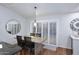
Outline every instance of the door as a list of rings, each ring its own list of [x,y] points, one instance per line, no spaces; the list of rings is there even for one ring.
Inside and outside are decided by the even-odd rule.
[[[57,45],[56,44],[56,22],[52,22],[50,23],[49,24],[49,29],[50,27],[49,32],[49,44]]]
[[[45,43],[48,43],[48,22],[44,22],[43,25],[43,38],[45,41]]]

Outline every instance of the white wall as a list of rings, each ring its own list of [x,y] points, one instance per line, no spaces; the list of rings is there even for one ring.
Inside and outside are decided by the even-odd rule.
[[[20,34],[18,35],[28,35],[29,29],[30,28],[28,23],[30,22],[26,20],[28,19],[26,19],[24,18],[10,10],[9,9],[2,6],[0,6],[0,41],[4,41],[12,44],[16,43],[16,39],[14,39],[14,37],[15,35],[8,34],[6,31],[5,26],[8,20],[14,19],[18,20],[21,24],[21,31],[16,35]]]

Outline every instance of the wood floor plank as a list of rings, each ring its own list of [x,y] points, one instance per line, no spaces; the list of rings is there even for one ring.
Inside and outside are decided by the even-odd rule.
[[[41,53],[37,55],[72,55],[72,49],[61,48],[59,47],[55,50],[57,51],[54,51],[47,49],[44,48],[41,52]],[[16,54],[19,55],[33,55],[35,54],[30,54],[29,50],[27,49],[22,49],[21,51]]]

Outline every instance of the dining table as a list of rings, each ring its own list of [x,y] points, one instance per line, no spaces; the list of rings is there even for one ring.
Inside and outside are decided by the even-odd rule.
[[[31,41],[35,43],[35,47],[34,54],[36,55],[40,54],[43,50],[44,44],[43,44],[45,41],[46,40],[40,37],[30,36],[31,37]]]

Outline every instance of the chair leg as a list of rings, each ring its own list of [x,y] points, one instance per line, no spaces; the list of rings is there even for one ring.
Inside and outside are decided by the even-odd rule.
[[[32,49],[30,49],[30,54],[33,55],[34,55],[34,50]]]
[[[31,49],[27,49],[29,50],[29,54],[32,55],[31,53]]]
[[[31,49],[29,49],[29,53],[31,56]]]
[[[20,52],[20,55],[22,55],[22,49]]]

